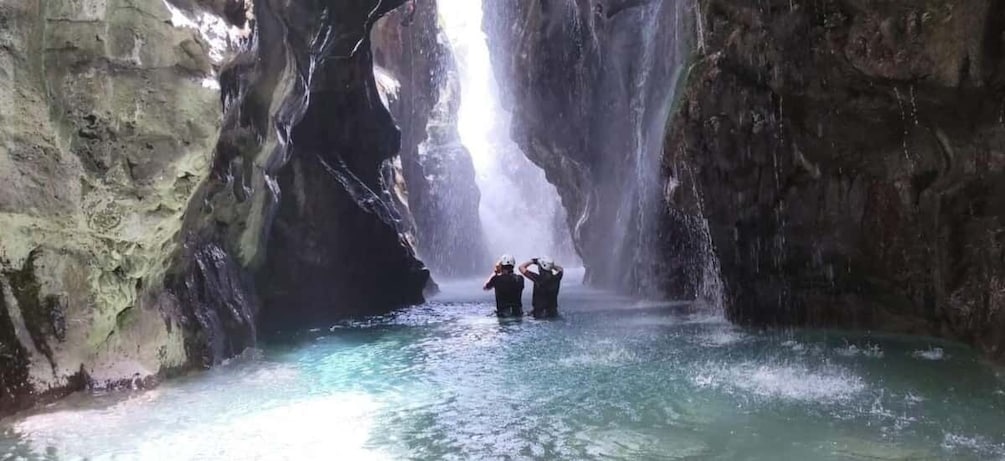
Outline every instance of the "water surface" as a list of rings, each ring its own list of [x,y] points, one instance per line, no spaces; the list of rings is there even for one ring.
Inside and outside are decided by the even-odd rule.
[[[726,459],[773,460],[920,459],[1005,460],[1005,377],[966,348],[934,340],[828,331],[763,332],[734,327],[711,315],[694,314],[672,304],[640,302],[569,285],[562,298],[563,318],[555,321],[501,322],[490,316],[489,298],[471,283],[446,285],[444,294],[424,307],[308,333],[291,343],[271,345],[216,369],[168,382],[153,390],[100,395],[79,394],[34,413],[0,422],[0,459],[141,459],[145,460],[476,459]]]

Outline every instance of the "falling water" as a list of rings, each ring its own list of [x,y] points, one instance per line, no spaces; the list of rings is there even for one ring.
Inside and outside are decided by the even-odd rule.
[[[548,183],[543,172],[529,161],[509,136],[511,115],[501,107],[498,87],[492,71],[488,45],[482,27],[482,3],[474,0],[438,0],[441,20],[459,66],[462,92],[458,126],[462,142],[470,151],[476,172],[476,178],[481,194],[480,215],[488,246],[492,254],[508,253],[523,258],[545,255],[568,256],[571,240],[564,225],[564,213],[554,186]]]
[[[668,122],[676,100],[678,83],[682,80],[691,47],[690,9],[686,2],[663,1],[646,3],[618,13],[607,27],[620,31],[617,40],[611,40],[598,52],[604,61],[605,71],[599,86],[611,90],[603,96],[612,108],[626,104],[627,117],[601,124],[602,128],[593,134],[593,143],[601,147],[601,155],[610,156],[615,163],[607,165],[614,171],[629,166],[622,178],[611,177],[619,197],[609,228],[610,241],[615,242],[603,259],[609,262],[608,283],[644,296],[661,296],[666,277],[664,270],[666,263],[660,240],[660,223],[665,221],[662,192],[666,184],[661,168]]]

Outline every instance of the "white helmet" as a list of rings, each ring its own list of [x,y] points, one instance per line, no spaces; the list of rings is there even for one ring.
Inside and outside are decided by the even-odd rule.
[[[542,270],[546,271],[550,271],[554,269],[554,261],[547,257],[540,257],[537,261],[538,265]]]
[[[503,254],[499,259],[498,264],[501,266],[508,266],[510,267],[515,266],[516,262],[515,258],[512,256],[507,254]]]

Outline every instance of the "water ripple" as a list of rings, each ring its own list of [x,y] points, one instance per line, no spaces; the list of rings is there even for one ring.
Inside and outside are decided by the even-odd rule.
[[[1001,378],[966,350],[944,345],[939,367],[921,366],[912,352],[934,350],[923,341],[825,332],[760,333],[656,303],[621,305],[623,298],[572,288],[565,293],[562,320],[499,322],[481,293],[466,301],[457,296],[418,308],[306,333],[297,344],[276,344],[234,360],[223,367],[170,382],[152,391],[123,394],[81,394],[47,408],[0,424],[0,458],[47,459],[597,459],[996,459],[1005,455],[1005,403]]]

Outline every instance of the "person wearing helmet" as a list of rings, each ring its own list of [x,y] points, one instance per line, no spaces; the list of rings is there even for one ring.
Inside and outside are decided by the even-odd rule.
[[[519,268],[520,272],[534,283],[534,290],[532,300],[533,309],[532,314],[535,318],[553,318],[558,316],[558,296],[564,269],[549,258],[540,257],[524,263]],[[538,269],[536,273],[529,270],[531,265],[536,265]]]
[[[514,317],[519,318],[523,316],[522,303],[522,295],[524,288],[524,278],[514,272],[515,258],[509,255],[503,255],[495,266],[493,273],[482,287],[485,291],[495,290],[496,306],[496,314],[500,317]]]

